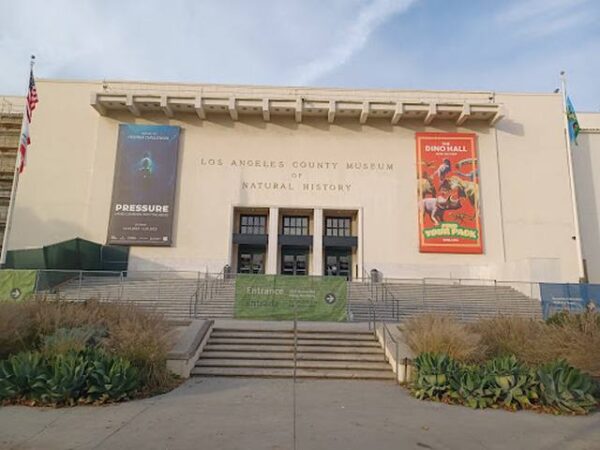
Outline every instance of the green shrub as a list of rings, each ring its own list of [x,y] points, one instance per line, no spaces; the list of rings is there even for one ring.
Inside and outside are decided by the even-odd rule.
[[[490,389],[493,394],[494,399],[494,403],[500,403],[506,408],[511,409],[526,408],[532,406],[532,401],[538,400],[538,383],[535,372],[523,364],[519,362],[515,356],[509,356],[496,358],[487,362],[483,368],[490,381]]]
[[[596,388],[592,379],[577,369],[571,366],[564,360],[560,360],[540,367],[537,372],[540,382],[540,398],[543,405],[550,407],[562,412],[584,414],[597,407],[597,402],[593,395]]]
[[[96,346],[103,349],[108,353],[128,360],[137,370],[141,379],[141,388],[148,392],[163,390],[173,386],[173,377],[167,369],[166,358],[171,343],[168,336],[169,329],[165,320],[161,315],[148,312],[132,305],[104,303],[92,300],[80,303],[40,300],[33,299],[23,302],[0,302],[0,359],[25,351],[31,351],[39,349],[48,357],[73,351],[78,352],[87,347]],[[92,337],[88,339],[88,330],[93,330]]]
[[[31,398],[45,404],[62,404],[73,405],[82,395],[85,391],[89,365],[90,363],[84,353],[78,353],[72,351],[64,354],[58,354],[45,361],[45,372],[39,376],[36,384],[31,387]]]
[[[41,404],[64,405],[72,405],[78,402],[95,402],[120,401],[132,395],[138,388],[140,384],[139,372],[127,361],[122,358],[109,355],[98,349],[88,349],[81,352],[71,352],[46,357],[38,352],[30,352],[13,355],[7,360],[0,362],[0,400],[32,400]]]
[[[475,408],[501,407],[512,410],[540,407],[559,413],[586,414],[598,405],[594,396],[598,387],[592,378],[562,361],[553,362],[533,370],[513,356],[497,358],[478,365],[459,363],[446,355],[438,354],[422,353],[415,359],[416,377],[412,385],[412,392],[417,398],[452,402]]]
[[[456,402],[464,404],[475,409],[483,409],[491,406],[495,403],[495,398],[492,386],[491,379],[480,366],[474,365],[463,365],[456,368],[449,376],[450,383],[449,398]]]
[[[25,396],[31,393],[32,389],[36,388],[41,382],[42,384],[46,369],[44,360],[39,352],[23,352],[12,356],[7,359],[7,360],[0,362],[0,382],[4,386],[5,398],[9,398]]]
[[[426,399],[441,400],[447,395],[450,389],[450,378],[458,368],[458,363],[452,358],[444,354],[428,353],[426,352],[419,355],[414,361],[417,372],[417,376],[413,386],[413,392],[416,397],[420,399]]]
[[[130,394],[138,389],[140,382],[140,378],[139,373],[136,368],[132,366],[130,362],[120,357],[110,357],[97,351],[97,355],[92,362],[89,371],[87,383],[87,390],[88,400],[101,402],[110,399],[115,401],[119,401],[127,398]]]

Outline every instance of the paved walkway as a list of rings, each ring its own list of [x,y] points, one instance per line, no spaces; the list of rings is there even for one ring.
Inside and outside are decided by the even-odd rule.
[[[83,407],[58,409],[17,407],[0,407],[0,449],[181,449],[293,449],[293,385],[291,380],[206,378],[190,380],[171,393],[155,398],[102,407]],[[466,408],[419,401],[410,397],[407,392],[392,382],[360,381],[302,381],[296,384],[296,448],[300,450],[311,449],[343,450],[420,449],[600,449],[600,414],[584,417],[557,417],[528,412],[511,413],[493,410],[475,411]]]

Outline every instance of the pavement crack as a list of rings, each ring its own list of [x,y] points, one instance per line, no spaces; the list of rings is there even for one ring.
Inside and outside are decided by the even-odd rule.
[[[121,430],[126,426],[133,422],[133,421],[151,407],[154,406],[154,402],[145,407],[137,413],[123,423],[117,428],[112,432],[103,438],[98,444],[93,447],[93,449],[98,449],[105,442]]]
[[[58,416],[48,423],[41,428],[40,430],[28,437],[20,443],[10,447],[10,449],[14,449],[19,448],[19,446],[30,441],[35,438],[42,434],[57,421],[61,418],[64,413],[60,413]]]

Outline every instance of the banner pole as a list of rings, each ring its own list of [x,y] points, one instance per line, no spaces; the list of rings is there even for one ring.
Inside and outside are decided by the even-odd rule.
[[[563,112],[564,130],[566,142],[570,188],[572,201],[572,206],[574,221],[576,248],[578,263],[579,282],[587,282],[586,278],[583,261],[582,247],[579,222],[577,200],[576,196],[574,174],[571,141],[569,131],[569,125],[567,111],[566,73],[562,70],[560,73],[563,108]]]
[[[9,235],[12,227],[12,222],[14,209],[14,205],[17,191],[20,173],[19,169],[20,167],[22,157],[20,151],[21,142],[25,128],[25,125],[27,105],[25,105],[25,109],[22,118],[21,131],[20,129],[19,142],[15,162],[15,167],[8,207],[5,226],[0,254],[0,268],[5,268]],[[35,61],[35,56],[31,54],[30,61],[30,75],[32,72]]]
[[[19,149],[17,149],[17,154],[13,179],[7,212],[6,220],[2,243],[2,247],[0,255],[0,266],[4,269],[6,262],[8,239],[11,228],[14,206],[18,184],[19,178],[19,168],[20,162]]]

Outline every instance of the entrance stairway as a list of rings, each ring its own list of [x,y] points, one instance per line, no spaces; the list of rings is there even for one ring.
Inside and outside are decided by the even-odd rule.
[[[349,321],[366,323],[369,319],[369,299],[373,299],[379,319],[390,321],[402,321],[413,316],[429,312],[451,316],[464,321],[470,321],[499,314],[541,318],[540,303],[508,285],[497,286],[453,284],[424,284],[416,282],[394,282],[371,284],[351,281],[348,286]],[[60,285],[52,295],[68,300],[82,300],[93,298],[104,301],[127,302],[164,314],[168,319],[179,320],[194,316],[200,318],[225,319],[234,317],[235,293],[235,279],[198,279],[194,277],[186,278],[167,272],[158,276],[148,277],[84,276],[81,280],[75,278]]]
[[[196,376],[278,377],[283,378],[293,377],[294,369],[294,331],[290,322],[229,321],[217,321],[206,345],[191,374]],[[374,379],[394,379],[390,364],[385,361],[383,352],[372,332],[368,331],[364,325],[354,324],[329,324],[300,322],[297,334],[296,378]]]

